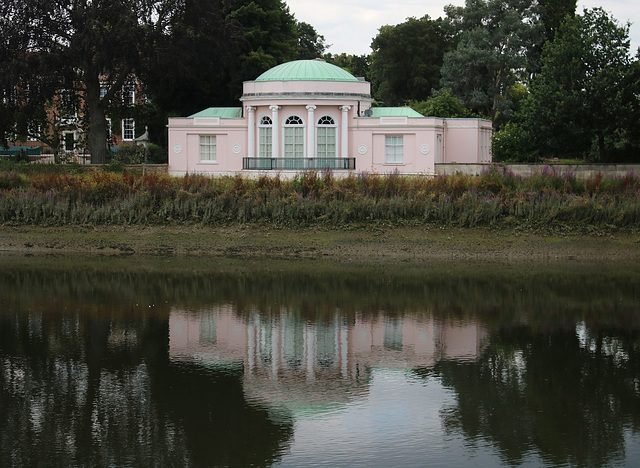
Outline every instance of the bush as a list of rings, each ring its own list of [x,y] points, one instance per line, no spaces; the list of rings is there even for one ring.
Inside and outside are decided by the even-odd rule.
[[[531,150],[530,141],[530,136],[526,130],[520,125],[509,122],[498,132],[494,133],[492,140],[492,157],[495,162],[535,162],[536,158],[536,154]]]
[[[119,147],[117,151],[113,157],[112,156],[112,161],[120,162],[124,164],[139,164],[143,162],[146,150],[144,146],[130,145],[132,146],[123,146]]]

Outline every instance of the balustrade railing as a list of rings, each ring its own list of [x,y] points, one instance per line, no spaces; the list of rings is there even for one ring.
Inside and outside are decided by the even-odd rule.
[[[327,169],[338,170],[355,170],[355,158],[348,157],[344,158],[279,158],[257,157],[245,157],[243,160],[243,170],[323,170]]]

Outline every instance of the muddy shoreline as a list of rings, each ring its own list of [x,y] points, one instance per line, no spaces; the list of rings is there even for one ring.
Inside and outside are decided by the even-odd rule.
[[[246,225],[218,227],[213,228],[196,226],[88,226],[46,227],[22,226],[0,226],[0,255],[16,254],[93,256],[138,255],[213,257],[237,257],[291,260],[300,259],[317,259],[338,263],[380,264],[419,263],[430,261],[452,261],[469,260],[525,263],[530,262],[613,262],[634,263],[640,260],[640,232],[595,233],[591,234],[566,232],[559,234],[482,228],[396,227],[358,227],[336,228],[313,227],[296,229]]]

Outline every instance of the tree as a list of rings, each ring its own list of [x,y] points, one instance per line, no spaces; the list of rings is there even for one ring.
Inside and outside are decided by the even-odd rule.
[[[592,157],[602,160],[610,157],[630,129],[638,123],[627,120],[633,115],[633,100],[629,100],[626,77],[631,71],[628,34],[630,25],[620,25],[601,8],[595,8],[566,21],[559,29],[554,40],[546,44],[543,52],[541,73],[533,80],[530,89],[531,95],[526,112],[526,125],[539,152],[545,155],[579,157]]]
[[[400,105],[408,100],[423,100],[429,97],[433,89],[439,89],[440,69],[443,63],[443,55],[454,47],[454,39],[444,26],[444,21],[440,18],[433,20],[428,15],[419,19],[409,18],[403,23],[393,26],[388,25],[380,27],[378,35],[373,39],[371,46],[372,50],[370,71],[374,96],[388,106]]]
[[[141,78],[158,114],[163,116],[157,120],[164,128],[167,115],[189,115],[201,110],[208,105],[228,106],[237,104],[237,97],[232,94],[229,84],[237,70],[244,39],[242,25],[234,20],[230,19],[219,2],[208,0],[185,0],[184,6],[172,19],[170,27],[171,34],[160,36],[153,54],[142,69]]]
[[[143,58],[152,52],[157,39],[167,33],[171,20],[181,6],[180,0],[4,0],[2,8],[1,38],[9,45],[12,56],[17,63],[36,62],[36,66],[23,68],[23,72],[12,85],[21,90],[29,82],[42,83],[43,89],[37,103],[56,99],[55,92],[72,94],[72,101],[77,103],[86,129],[93,163],[105,163],[107,158],[107,128],[106,113],[112,102],[139,69]],[[30,114],[31,96],[19,105]],[[5,63],[0,72],[5,73]]]
[[[298,50],[297,59],[314,59],[322,57],[324,52],[327,47],[325,43],[325,38],[321,35],[309,24],[305,22],[296,22],[297,40]]]
[[[340,67],[346,70],[353,75],[357,77],[363,77],[365,80],[370,81],[370,55],[353,55],[344,53],[333,55],[330,53],[326,53],[323,58],[328,62]]]
[[[499,112],[507,113],[512,110],[512,103],[505,92],[518,80],[526,81],[529,64],[529,51],[544,39],[538,3],[532,0],[467,0],[464,8],[451,5],[445,7],[449,26],[458,33],[460,38],[456,49],[445,54],[442,70],[441,86],[452,89],[453,94],[461,98],[465,104],[476,112],[489,116],[493,121]]]
[[[543,47],[545,43],[554,39],[556,32],[566,19],[575,16],[576,4],[576,0],[539,0],[540,10],[540,19],[543,26],[543,36],[541,40],[531,46],[528,51],[528,72],[531,78],[540,71],[540,59]]]
[[[549,42],[553,40],[557,31],[567,18],[571,18],[575,16],[577,0],[539,0],[540,5],[542,6],[541,13],[541,18],[545,31],[545,40]]]
[[[465,107],[460,99],[452,95],[448,89],[442,89],[438,91],[434,91],[431,97],[424,101],[409,101],[408,105],[415,110],[425,116],[432,116],[444,118],[473,117],[478,116],[469,109]]]
[[[296,59],[301,51],[299,47],[299,38],[297,22],[285,4],[280,0],[229,0],[224,3],[223,10],[227,18],[233,20],[242,27],[242,37],[237,61],[233,67],[233,75],[229,77],[229,93],[236,102],[242,92],[242,85],[243,81],[254,79],[268,69],[281,63]]]

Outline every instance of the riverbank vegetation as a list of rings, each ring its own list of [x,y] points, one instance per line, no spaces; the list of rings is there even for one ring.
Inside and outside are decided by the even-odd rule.
[[[616,178],[606,178],[599,174],[585,180],[578,180],[573,173],[558,173],[547,166],[530,178],[523,178],[493,166],[478,177],[460,174],[444,176],[402,176],[398,174],[378,175],[363,173],[337,179],[332,172],[305,172],[288,181],[276,175],[253,179],[240,176],[212,178],[193,174],[178,178],[156,173],[142,175],[128,172],[91,171],[49,172],[23,171],[24,165],[5,166],[0,172],[0,223],[50,226],[73,225],[165,225],[180,224],[221,225],[237,223],[253,223],[292,227],[312,225],[337,226],[352,223],[370,222],[430,224],[465,227],[523,225],[536,227],[558,225],[577,227],[597,226],[612,229],[636,229],[640,222],[640,178],[632,173]]]

